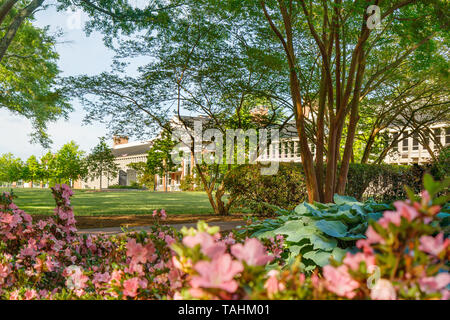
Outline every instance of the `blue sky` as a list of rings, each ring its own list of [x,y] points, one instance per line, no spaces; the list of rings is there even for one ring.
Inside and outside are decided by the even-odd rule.
[[[51,32],[61,28],[64,32],[56,49],[60,55],[59,66],[64,76],[84,74],[93,75],[101,72],[110,70],[110,65],[112,61],[113,53],[103,45],[100,33],[94,33],[87,37],[77,21],[84,22],[86,18],[83,14],[79,20],[79,16],[69,12],[57,12],[53,6],[43,11],[38,12],[34,24],[40,27],[50,25]],[[82,124],[84,113],[83,108],[77,101],[73,101],[74,112],[70,114],[69,121],[62,120],[50,124],[48,132],[54,142],[51,148],[53,152],[72,139],[81,146],[82,150],[88,151],[96,145],[99,136],[107,136],[107,131],[103,125],[99,124],[87,126]],[[27,119],[10,114],[6,109],[0,109],[0,154],[10,152],[24,160],[31,155],[41,156],[47,151],[37,144],[29,144],[29,135],[32,131],[31,123]]]

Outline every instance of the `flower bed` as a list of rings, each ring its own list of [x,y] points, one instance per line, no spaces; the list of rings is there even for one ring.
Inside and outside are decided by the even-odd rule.
[[[330,264],[308,271],[304,269],[300,254],[287,269],[283,257],[287,250],[283,235],[261,241],[232,233],[222,237],[218,228],[199,222],[197,229],[182,229],[180,233],[157,223],[150,232],[132,233],[120,236],[81,236],[77,234],[70,199],[72,192],[65,184],[52,189],[56,203],[55,216],[34,224],[31,217],[14,205],[12,194],[4,193],[0,199],[0,299],[7,299],[448,299],[450,278],[448,266],[449,241],[441,219],[448,219],[449,213],[439,213],[446,198],[433,199],[440,189],[448,186],[428,181],[421,198],[395,203],[395,211],[386,211],[379,221],[371,221],[364,238],[357,241],[358,251],[347,252],[341,263],[330,258]],[[160,220],[165,218],[165,211],[155,211],[154,218]]]

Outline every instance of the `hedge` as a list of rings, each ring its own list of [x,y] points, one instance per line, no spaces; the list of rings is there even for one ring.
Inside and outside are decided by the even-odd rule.
[[[265,176],[260,174],[261,165],[242,165],[230,171],[225,178],[225,185],[228,193],[237,198],[237,205],[251,209],[254,213],[269,214],[273,212],[265,203],[287,209],[291,209],[307,199],[306,188],[302,165],[298,163],[280,163],[278,174]],[[406,198],[405,185],[411,187],[415,192],[419,192],[422,186],[421,182],[425,169],[416,165],[412,166],[357,164],[350,164],[346,194],[362,201],[372,198],[376,201],[389,202]]]

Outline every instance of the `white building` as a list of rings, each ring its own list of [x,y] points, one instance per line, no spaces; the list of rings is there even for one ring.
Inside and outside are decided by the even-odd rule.
[[[388,154],[384,161],[385,163],[392,164],[410,165],[415,163],[422,164],[429,162],[432,158],[428,150],[419,142],[419,138],[417,134],[411,135],[411,131],[406,131],[402,133],[404,137],[399,137],[398,130],[392,129],[388,129],[391,139],[402,138],[392,149]],[[433,134],[433,139],[428,139],[429,143],[429,147],[433,152],[437,152],[441,146],[450,146],[450,123],[441,122],[430,126],[430,128]],[[440,141],[440,146],[434,141]]]

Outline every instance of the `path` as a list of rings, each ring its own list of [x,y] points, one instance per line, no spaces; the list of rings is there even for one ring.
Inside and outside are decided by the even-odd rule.
[[[123,232],[120,227],[109,227],[111,228],[106,228],[84,229],[78,230],[78,234],[87,234],[96,235],[103,234],[107,235],[122,234]],[[226,222],[211,222],[207,225],[214,226],[219,226],[221,231],[230,231],[236,228],[238,226],[246,224],[244,221],[228,221]],[[184,226],[188,228],[197,226],[197,223],[182,223],[178,224],[169,224],[176,229],[179,230]],[[150,226],[138,226],[128,229],[132,231],[150,230]]]

